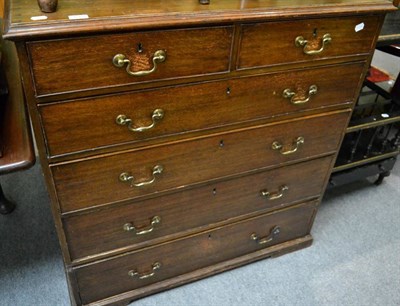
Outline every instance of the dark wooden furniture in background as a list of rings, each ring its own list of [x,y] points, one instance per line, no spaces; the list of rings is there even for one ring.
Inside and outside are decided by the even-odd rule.
[[[0,41],[1,49],[1,80],[0,88],[1,92],[0,97],[1,100],[0,111],[1,128],[0,133],[0,174],[8,173],[28,168],[35,162],[35,156],[33,147],[29,120],[27,116],[23,91],[22,92],[21,77],[19,71],[19,65],[14,44],[8,41]],[[7,200],[0,184],[0,214],[7,214],[13,211],[15,205]]]
[[[328,187],[335,187],[372,176],[378,176],[375,182],[376,186],[381,184],[384,178],[389,176],[396,162],[397,157],[400,152],[400,73],[392,88],[387,82],[375,83],[366,78],[363,86],[367,91],[362,92],[357,103],[344,140],[339,153]],[[400,9],[387,15],[378,40],[376,49],[395,56],[400,57]],[[372,95],[376,98],[367,102],[367,97]]]
[[[72,300],[78,304],[120,304],[260,259],[281,255],[310,245],[312,241],[310,230],[360,87],[368,66],[385,13],[394,8],[385,0],[287,1],[213,1],[208,5],[200,5],[198,0],[177,1],[135,0],[135,6],[129,1],[92,1],[83,6],[79,0],[63,1],[56,13],[41,15],[36,2],[11,0],[7,4],[7,21],[5,37],[16,42],[22,69],[24,85],[42,164],[52,202],[52,208],[66,267]]]

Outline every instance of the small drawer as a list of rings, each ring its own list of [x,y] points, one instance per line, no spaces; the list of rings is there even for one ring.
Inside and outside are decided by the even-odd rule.
[[[42,41],[27,43],[27,47],[31,62],[36,92],[38,96],[67,92],[146,82],[154,80],[173,79],[207,74],[228,72],[230,63],[233,27],[216,27],[208,28],[141,32],[135,33],[108,35],[93,37],[47,41]]]
[[[210,129],[242,122],[284,114],[321,108],[336,104],[353,103],[356,89],[365,63],[355,63],[312,69],[307,69],[208,83],[186,86],[181,86],[123,94],[70,101],[64,103],[46,104],[39,107],[50,157],[54,156],[129,143],[143,146],[143,140],[152,140],[156,142],[164,142],[173,136],[181,138],[190,132]]]
[[[376,33],[379,29],[381,18],[378,16],[351,16],[353,17],[313,19],[295,21],[273,22],[243,25],[241,33],[240,53],[238,59],[237,68],[242,69],[254,67],[260,67],[291,63],[312,61],[330,58],[367,54],[371,51]]]
[[[116,258],[85,266],[74,270],[83,304],[92,302],[162,281],[240,256],[248,254],[281,243],[306,236],[309,232],[316,209],[314,203],[302,205],[290,209],[261,216],[178,240],[132,253]]]
[[[51,166],[53,176],[58,195],[61,211],[66,212],[117,201],[139,198],[150,194],[181,189],[187,186],[254,170],[278,165],[324,154],[333,153],[337,149],[349,116],[349,110],[344,110],[331,113],[306,117],[294,120],[258,126],[241,130],[236,130],[202,138],[189,139],[165,145],[76,161],[68,162]]]
[[[98,253],[107,252],[135,244],[139,247],[145,245],[158,238],[170,235],[184,235],[186,231],[213,224],[258,211],[266,211],[283,207],[295,202],[317,197],[322,193],[327,174],[332,162],[332,156],[320,159],[289,166],[257,174],[220,182],[202,187],[192,189],[158,198],[107,209],[88,214],[68,217],[63,220],[70,254],[73,260],[95,255]]]

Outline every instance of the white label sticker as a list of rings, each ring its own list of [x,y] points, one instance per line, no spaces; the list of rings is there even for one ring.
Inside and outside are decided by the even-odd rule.
[[[46,20],[49,18],[46,16],[34,16],[30,18],[31,20],[36,21],[42,20]]]
[[[358,32],[364,29],[365,25],[364,23],[359,23],[361,24],[357,24],[355,27],[355,32]]]
[[[384,118],[389,118],[390,117],[389,114],[385,113],[384,113],[380,115]]]
[[[87,19],[90,17],[86,14],[83,14],[79,15],[70,15],[67,17],[71,20],[86,19]]]

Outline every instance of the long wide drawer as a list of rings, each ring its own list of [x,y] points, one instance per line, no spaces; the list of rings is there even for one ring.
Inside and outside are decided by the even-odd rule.
[[[189,185],[263,168],[280,165],[292,161],[310,158],[336,151],[348,120],[349,110],[339,111],[244,129],[219,134],[202,138],[191,139],[166,145],[137,150],[106,156],[68,162],[51,166],[53,176],[62,213],[88,207],[124,200],[138,198],[151,194],[171,190],[180,189]]]
[[[300,62],[305,62],[337,57],[341,57],[353,55],[366,54],[370,52],[381,21],[380,16],[353,16],[351,17],[335,18],[313,19],[294,21],[287,21],[271,22],[243,25],[242,28],[242,36],[240,46],[240,52],[237,65],[238,69],[268,66]]]
[[[167,136],[180,135],[187,132],[204,130],[241,122],[301,111],[320,108],[331,105],[353,102],[364,63],[350,64],[272,74],[187,86],[179,86],[171,88],[144,91],[136,93],[99,97],[46,105],[39,107],[50,156],[60,155],[114,145],[128,143],[143,145],[143,140],[155,139],[159,142],[168,140]],[[123,122],[117,120],[125,117]]]
[[[27,43],[27,47],[31,62],[37,96],[66,92],[145,82],[157,80],[226,72],[229,70],[232,44],[233,27],[222,27],[141,32],[125,34],[120,34],[58,40],[33,42]]]
[[[127,255],[78,268],[75,272],[83,304],[88,303],[158,282],[243,255],[251,253],[267,247],[305,236],[309,232],[316,209],[314,203],[306,205],[302,205],[286,210],[272,213],[220,228],[143,250],[131,253]]]
[[[138,247],[149,244],[152,240],[170,235],[177,234],[183,235],[187,231],[251,213],[281,208],[294,202],[317,197],[321,194],[333,157],[326,157],[321,159],[310,161],[260,173],[192,189],[158,198],[147,200],[118,207],[114,207],[92,213],[68,217],[63,220],[68,246],[72,260],[107,252],[135,244]]]

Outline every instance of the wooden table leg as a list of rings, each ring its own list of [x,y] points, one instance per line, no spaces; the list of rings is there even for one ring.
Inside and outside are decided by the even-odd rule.
[[[8,214],[12,212],[15,208],[15,204],[14,204],[5,198],[1,185],[0,183],[0,214]]]

